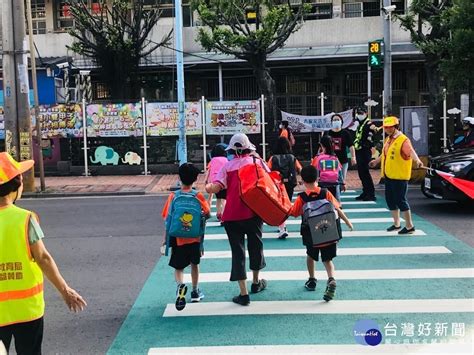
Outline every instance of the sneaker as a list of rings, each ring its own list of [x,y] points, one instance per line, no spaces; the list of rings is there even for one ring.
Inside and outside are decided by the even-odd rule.
[[[286,230],[279,232],[278,239],[286,239],[288,236],[288,234]]]
[[[179,284],[177,288],[175,306],[178,311],[180,311],[184,309],[186,305],[186,300],[187,286],[184,284]]]
[[[412,228],[408,229],[405,227],[397,233],[400,235],[411,234],[413,234],[415,231],[415,227],[413,226]]]
[[[200,289],[196,289],[191,292],[191,302],[199,302],[204,298],[204,294],[202,293]]]
[[[243,306],[248,306],[250,303],[250,299],[249,295],[242,295],[238,294],[240,295],[233,297],[232,301],[237,304],[239,304]]]
[[[251,292],[253,293],[257,293],[263,291],[267,286],[267,281],[263,279],[262,279],[256,284],[252,283],[251,288]]]
[[[360,195],[356,197],[355,196],[355,200],[361,201],[362,200],[366,197],[364,196],[366,195],[362,194]]]
[[[305,286],[305,288],[309,291],[315,291],[316,287],[317,280],[314,278],[310,278],[306,281]]]
[[[399,230],[401,229],[401,226],[398,226],[398,227],[394,225],[391,226],[386,229],[388,232]]]
[[[334,298],[336,289],[336,282],[334,278],[329,278],[328,281],[327,285],[323,298],[326,302],[328,302]]]

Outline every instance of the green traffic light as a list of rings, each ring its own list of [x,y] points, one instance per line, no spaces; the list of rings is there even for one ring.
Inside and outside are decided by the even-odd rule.
[[[380,67],[382,64],[381,60],[381,56],[376,54],[371,54],[369,57],[369,65],[372,67]]]

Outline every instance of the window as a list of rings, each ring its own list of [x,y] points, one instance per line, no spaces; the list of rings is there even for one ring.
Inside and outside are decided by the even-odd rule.
[[[80,1],[78,0],[68,0],[64,1],[60,0],[60,1],[55,2],[55,10],[56,30],[66,30],[74,26],[74,21],[72,16],[70,3]],[[101,8],[99,0],[87,0],[87,5],[92,14],[97,15],[101,14]]]
[[[363,17],[380,16],[380,0],[343,0],[343,7],[344,17],[346,18]]]
[[[161,11],[160,17],[166,18],[175,17],[174,4],[174,0],[144,0],[143,3],[145,8],[154,8],[158,7]],[[182,0],[183,25],[185,27],[190,27],[194,25],[193,14],[191,7],[190,0]]]
[[[396,5],[396,10],[395,8],[394,14],[402,15],[405,14],[405,0],[393,0],[391,1],[392,5]]]
[[[332,17],[332,12],[333,6],[332,2],[327,2],[327,1],[324,3],[316,3],[314,2],[310,5],[312,5],[311,11],[307,14],[304,17],[305,20],[312,20],[327,19],[331,19]]]
[[[45,4],[45,0],[31,0],[32,23],[33,34],[46,34],[46,17]],[[28,26],[25,27],[28,28]]]

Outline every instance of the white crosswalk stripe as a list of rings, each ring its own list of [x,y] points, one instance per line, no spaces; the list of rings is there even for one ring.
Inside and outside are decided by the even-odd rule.
[[[376,218],[350,218],[351,223],[354,224],[359,224],[380,223],[393,223],[393,219],[389,217],[378,217]],[[301,220],[299,219],[292,219],[294,220],[289,220],[285,221],[286,225],[297,225],[301,224]],[[220,222],[210,222],[206,223],[207,228],[208,227],[221,227]],[[404,222],[403,218],[401,221]]]
[[[469,343],[438,343],[434,344],[380,344],[377,346],[362,346],[358,344],[350,345],[321,345],[317,344],[303,345],[262,345],[240,346],[214,346],[192,347],[182,347],[150,348],[148,354],[151,355],[167,355],[200,354],[233,354],[246,355],[263,354],[280,355],[284,354],[325,355],[343,355],[352,354],[375,355],[444,355],[448,354],[453,355],[472,355],[473,344]]]
[[[474,268],[434,268],[432,269],[388,269],[366,270],[337,270],[337,280],[366,280],[389,279],[427,279],[450,278],[474,278]],[[306,280],[309,272],[305,271],[262,271],[262,277],[270,281],[291,281]],[[199,281],[203,283],[210,282],[225,282],[229,280],[230,272],[217,272],[213,273],[201,273]],[[320,271],[316,271],[316,279],[323,279],[327,278],[326,272]],[[185,273],[185,282],[190,282],[190,275]],[[248,278],[252,279],[252,273],[248,272]]]
[[[417,230],[412,234],[399,236],[397,231],[388,232],[381,230],[363,230],[359,231],[343,231],[342,234],[344,238],[361,237],[389,237],[389,236],[402,238],[407,237],[411,237],[426,236],[426,233],[422,230]],[[205,239],[206,241],[213,240],[228,240],[227,234],[223,233],[218,234],[206,234]],[[278,234],[277,229],[272,233],[266,232],[262,234],[264,238],[276,238]],[[301,238],[300,232],[290,232],[288,238]]]
[[[176,311],[174,304],[168,304],[163,314],[163,317],[217,316],[232,315],[256,315],[287,314],[369,314],[386,313],[391,314],[404,313],[408,314],[419,313],[439,313],[474,312],[474,299],[401,299],[393,300],[334,300],[328,303],[321,301],[310,300],[306,301],[301,300],[295,301],[253,301],[249,307],[243,307],[230,302],[207,302],[200,304],[192,304],[188,305],[185,312]]]
[[[451,252],[449,249],[443,246],[430,246],[428,247],[396,247],[378,248],[374,247],[360,248],[338,248],[337,252],[337,256],[371,255],[395,255],[424,254],[450,254]],[[299,257],[306,256],[306,249],[271,249],[264,251],[265,257]],[[231,258],[231,250],[225,251],[206,251],[202,258],[207,259],[212,259]]]

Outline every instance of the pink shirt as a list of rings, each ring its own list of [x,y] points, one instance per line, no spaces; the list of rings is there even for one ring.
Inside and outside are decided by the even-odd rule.
[[[247,155],[242,157],[236,157],[232,160],[227,162],[217,175],[217,176],[213,182],[221,185],[225,189],[227,189],[227,195],[225,208],[222,217],[222,221],[237,221],[249,219],[255,217],[255,213],[244,204],[240,197],[240,184],[238,174],[238,170],[242,167],[254,163],[252,156]],[[262,160],[257,159],[257,163],[261,163],[267,171],[271,171]]]
[[[222,168],[228,161],[227,157],[215,157],[210,160],[208,167],[209,171],[209,181],[211,182],[215,181],[216,178],[218,174]]]

